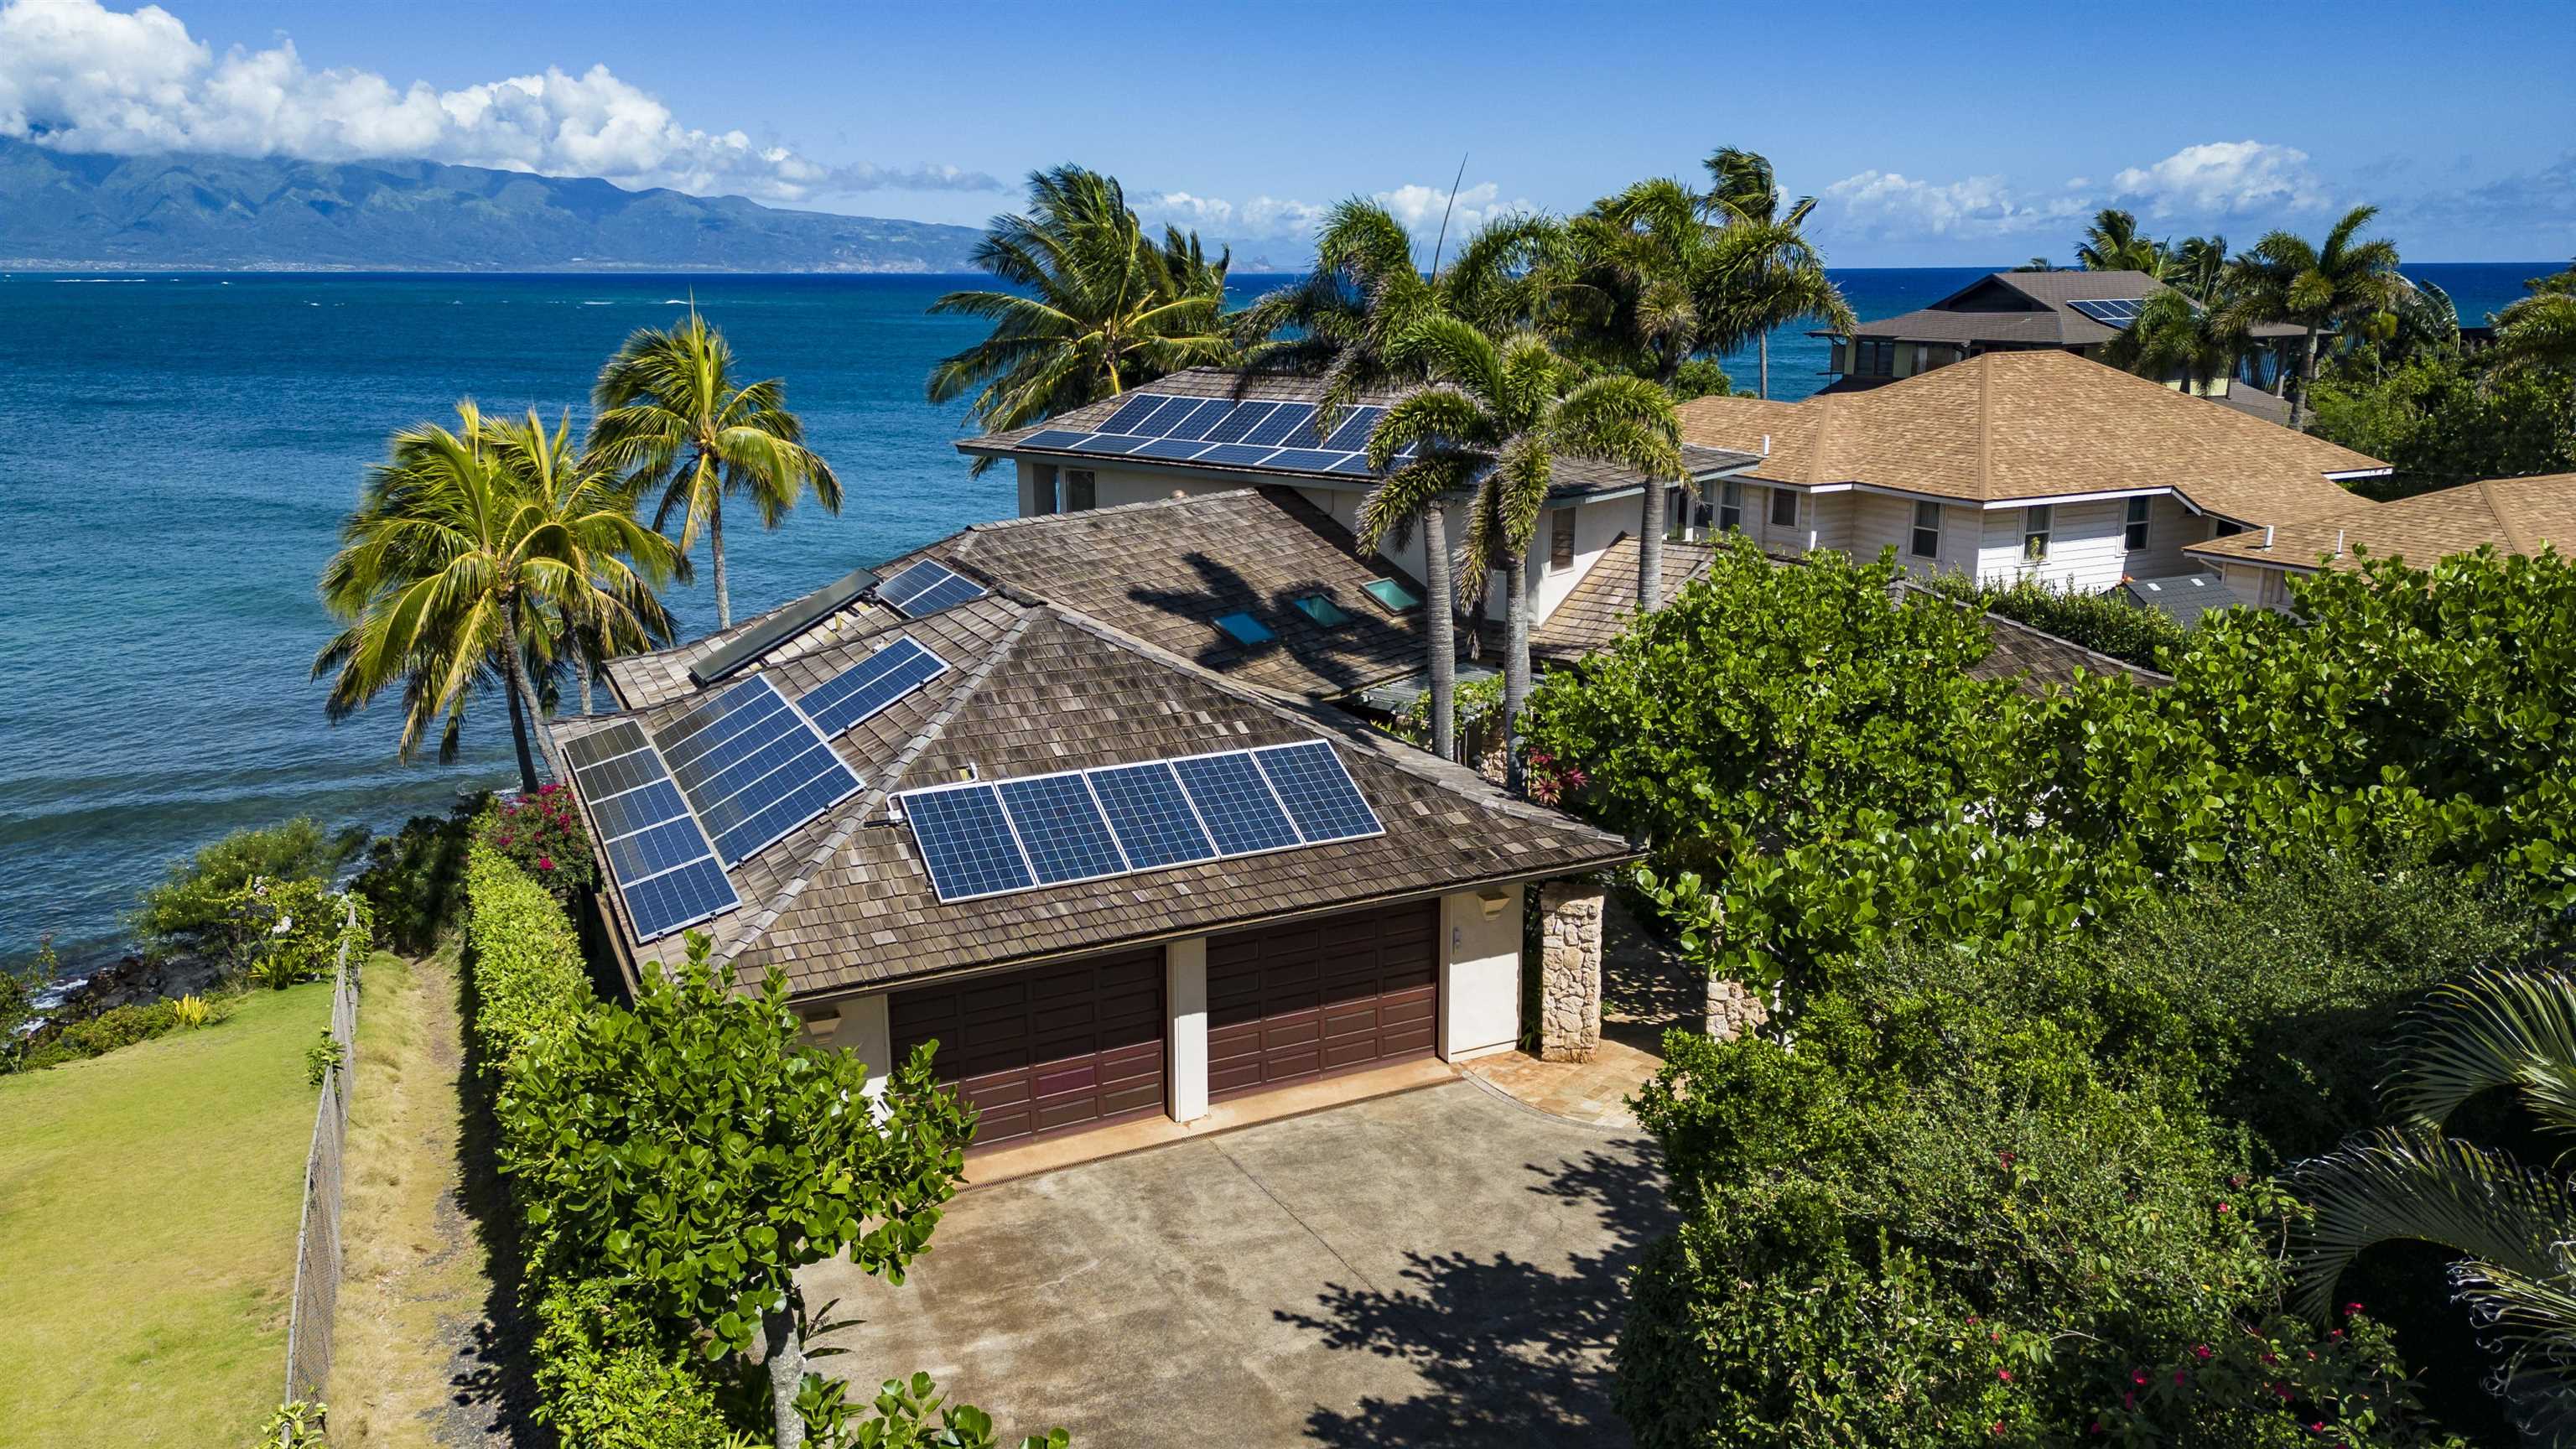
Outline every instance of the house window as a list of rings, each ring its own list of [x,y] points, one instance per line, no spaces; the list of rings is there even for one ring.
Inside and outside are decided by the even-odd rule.
[[[1737,531],[1741,528],[1743,513],[1742,485],[1738,481],[1729,480],[1722,483],[1717,520],[1719,532]]]
[[[2132,553],[2144,551],[2148,547],[2151,498],[2140,496],[2127,500],[2124,524],[2124,549]]]
[[[1936,558],[1938,554],[1941,517],[1940,504],[1919,500],[1914,506],[1911,536],[1911,552],[1915,557]]]
[[[2033,505],[2025,509],[2023,551],[2026,562],[2044,561],[2048,555],[2053,508],[2049,505]]]
[[[1066,495],[1063,506],[1066,512],[1091,510],[1096,507],[1096,484],[1094,472],[1086,470],[1070,470],[1065,473]]]
[[[1798,507],[1798,493],[1786,488],[1773,488],[1771,492],[1769,523],[1775,527],[1794,527],[1797,521]]]
[[[1032,467],[1033,487],[1032,515],[1048,515],[1057,511],[1058,466],[1051,464],[1037,464]]]
[[[2222,519],[2214,522],[2211,537],[2222,538],[2234,535],[2244,531],[2243,526],[2234,522]]]
[[[1576,510],[1572,508],[1561,508],[1551,512],[1551,526],[1549,564],[1551,570],[1569,569],[1574,566],[1576,547]]]
[[[1854,344],[1854,374],[1859,376],[1888,377],[1894,374],[1895,343],[1890,339],[1859,339]]]

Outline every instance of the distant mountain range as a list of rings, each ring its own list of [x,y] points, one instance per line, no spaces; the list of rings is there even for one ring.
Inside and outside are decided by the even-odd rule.
[[[970,253],[981,233],[966,227],[768,208],[739,197],[704,198],[664,189],[629,191],[601,180],[557,178],[412,160],[334,164],[196,155],[122,157],[64,153],[0,137],[0,269],[256,269],[521,271],[694,270],[848,272],[959,272],[971,270]]]

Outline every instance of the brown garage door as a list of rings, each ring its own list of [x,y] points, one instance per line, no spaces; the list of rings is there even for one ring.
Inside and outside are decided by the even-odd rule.
[[[889,1004],[890,1030],[898,1060],[923,1041],[937,1040],[936,1069],[981,1113],[973,1142],[978,1146],[1161,1110],[1164,1103],[1164,952],[1154,949],[895,993]]]
[[[1208,948],[1210,1094],[1217,1097],[1384,1061],[1428,1054],[1434,1049],[1437,1017],[1438,902],[1213,937]]]

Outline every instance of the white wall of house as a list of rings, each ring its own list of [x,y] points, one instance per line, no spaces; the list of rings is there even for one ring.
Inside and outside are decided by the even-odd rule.
[[[1501,900],[1488,900],[1485,892],[1465,891],[1443,896],[1441,906],[1443,950],[1439,991],[1438,1054],[1447,1061],[1465,1060],[1512,1049],[1520,1035],[1521,965],[1525,887],[1490,888]]]
[[[2291,601],[2287,585],[2287,570],[2246,562],[2228,561],[2219,565],[2218,571],[2223,582],[2248,602],[2272,608],[2286,608]]]
[[[1194,937],[1167,943],[1165,997],[1167,1017],[1166,1049],[1166,1112],[1174,1121],[1187,1123],[1207,1114],[1209,1103],[1207,938]]]

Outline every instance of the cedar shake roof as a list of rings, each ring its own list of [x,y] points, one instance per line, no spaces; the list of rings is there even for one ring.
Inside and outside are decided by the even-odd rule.
[[[1269,487],[979,524],[876,567],[887,578],[918,558],[933,557],[977,580],[1064,606],[1209,669],[1292,696],[1334,697],[1422,667],[1422,611],[1392,617],[1362,590],[1371,580],[1394,577],[1419,598],[1424,588],[1385,559],[1365,555],[1345,528],[1289,487]],[[675,649],[608,661],[618,698],[630,708],[655,704],[697,690],[688,672],[723,643],[759,625],[763,615]],[[767,653],[766,663],[794,659],[892,615],[862,599]],[[1275,634],[1272,641],[1246,646],[1215,626],[1217,616],[1249,611]],[[1349,617],[1343,624],[1321,626],[1296,607],[1296,599],[1320,593]]]
[[[1678,407],[1684,439],[1712,446],[1770,452],[1742,475],[1747,479],[1821,488],[1861,485],[1917,496],[1987,503],[2168,488],[2196,508],[2251,525],[2317,517],[2352,505],[2353,496],[2328,476],[2385,473],[2386,463],[2064,351],[1991,352],[1868,390],[1821,394],[1795,404],[1734,397],[1699,398]]]
[[[1607,548],[1549,619],[1532,631],[1532,657],[1552,663],[1568,663],[1610,647],[1635,617],[1639,547],[1635,538],[1623,536]],[[2168,676],[2140,668],[1994,613],[1984,615],[1993,645],[1991,653],[1965,671],[1972,679],[2013,679],[2028,689],[2071,682],[2077,670],[2093,675],[2120,675],[2151,687],[2170,682]],[[1666,541],[1662,569],[1663,603],[1670,604],[1687,582],[1708,576],[1715,550],[1707,543]],[[1949,605],[1956,602],[1908,580],[1899,584],[1909,595]],[[1797,567],[1796,560],[1774,559],[1782,567]]]
[[[2053,270],[2044,272],[2000,272],[1980,279],[1925,308],[1861,325],[1850,335],[1862,338],[1966,345],[1979,343],[2066,348],[2100,346],[2118,335],[2118,330],[2066,305],[2075,300],[2141,300],[2171,288],[2140,271]],[[2252,328],[2253,336],[2268,338],[2304,335],[2299,327],[2268,322]]]
[[[865,783],[861,792],[729,871],[743,905],[702,927],[745,982],[778,965],[803,996],[959,970],[1013,964],[1240,926],[1279,916],[1358,907],[1499,882],[1575,873],[1635,858],[1626,841],[1554,811],[1508,797],[1470,770],[1429,756],[1321,708],[1285,704],[1077,613],[994,594],[916,621],[880,616],[846,626],[842,639],[766,667],[792,699],[901,632],[935,649],[952,670],[834,742]],[[1385,826],[1385,835],[944,904],[934,894],[909,830],[887,817],[890,793],[956,779],[969,764],[988,780],[1316,738],[1329,740]],[[640,961],[673,961],[685,955],[684,933],[639,946],[614,890],[602,893],[625,950]],[[631,716],[654,728],[688,708],[678,698],[632,715],[554,721],[554,732],[568,739]]]
[[[1153,459],[1025,447],[1024,440],[1045,429],[1089,430],[1117,411],[1130,397],[1124,394],[1096,401],[1033,424],[958,441],[957,448],[974,456],[1027,457],[1074,466],[1242,477],[1246,482],[1285,476],[1344,489],[1366,489],[1374,481],[1365,477],[1286,467],[1226,465],[1203,461],[1164,463]],[[1128,392],[1259,401],[1320,402],[1325,380],[1315,376],[1243,373],[1198,367],[1139,385]],[[1641,487],[1639,474],[1618,465],[1585,458],[1561,457],[1555,460],[1550,498],[1559,502],[1623,493]],[[1722,476],[1751,461],[1739,452],[1686,444],[1683,449],[1684,472],[1695,480]],[[1381,392],[1362,395],[1360,403],[1384,406],[1401,394]]]
[[[2239,562],[2313,571],[2342,539],[2343,552],[2325,567],[2355,567],[2354,546],[2366,547],[2373,557],[2402,556],[2420,565],[2489,545],[2505,554],[2535,554],[2545,545],[2576,549],[2576,474],[2485,480],[2386,503],[2355,501],[2345,509],[2277,527],[2268,551],[2259,530],[2188,546],[2185,552],[2211,562]]]

